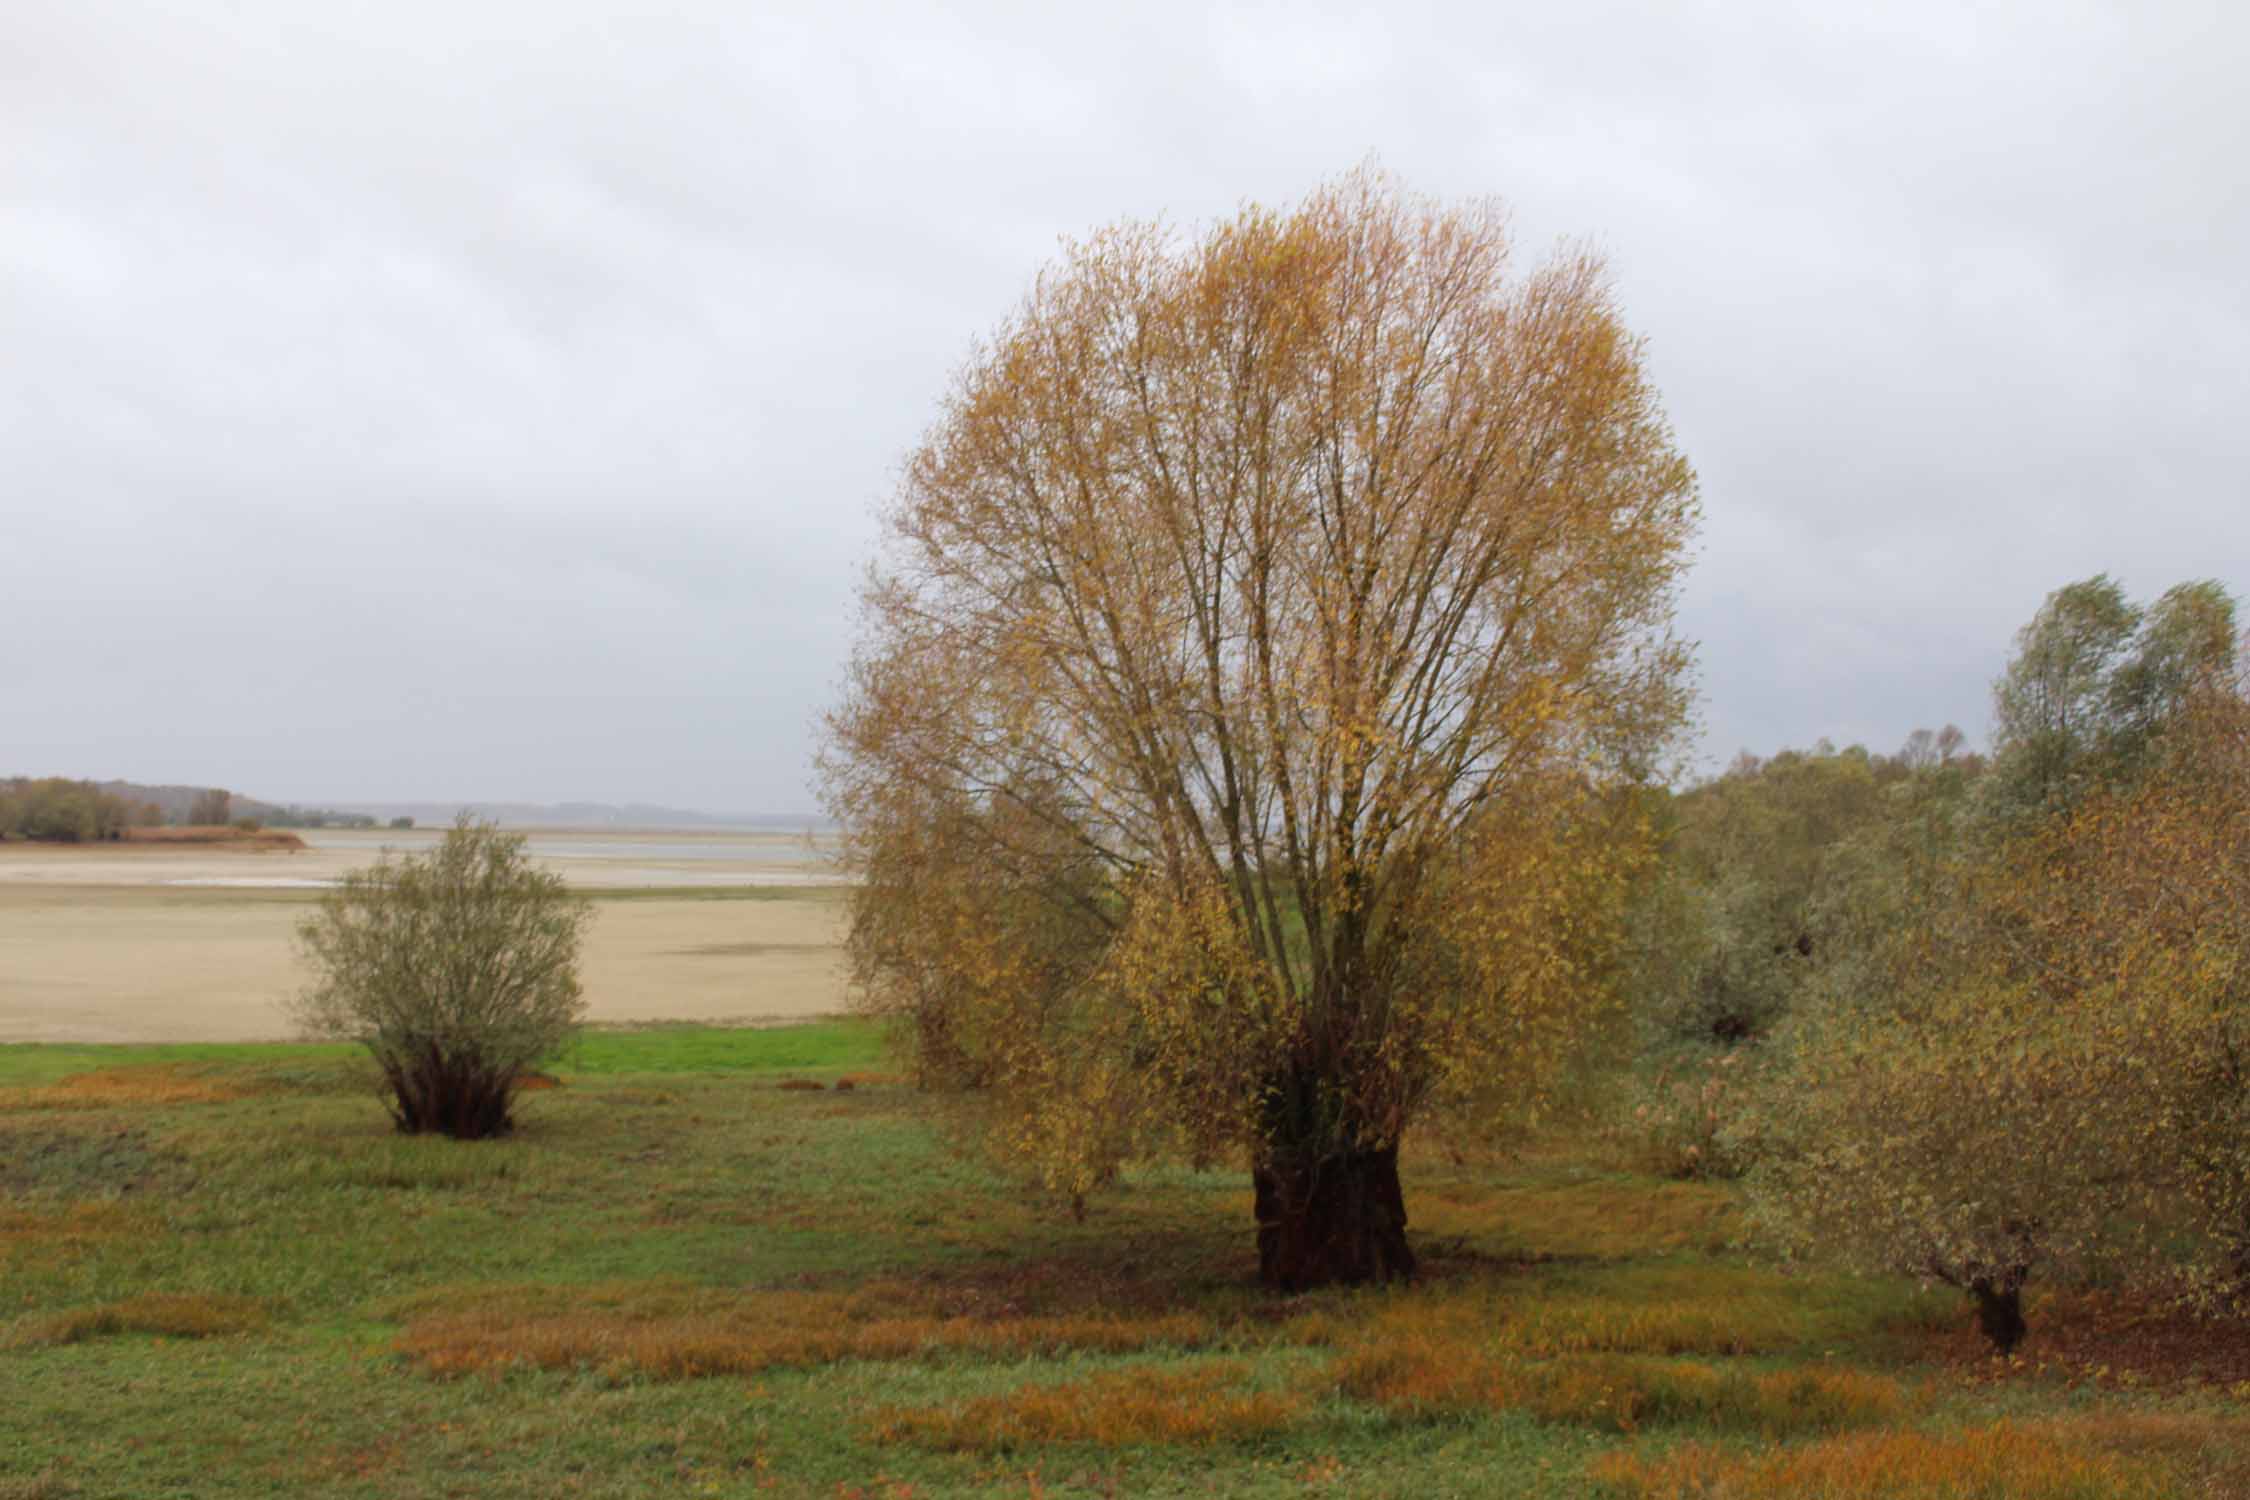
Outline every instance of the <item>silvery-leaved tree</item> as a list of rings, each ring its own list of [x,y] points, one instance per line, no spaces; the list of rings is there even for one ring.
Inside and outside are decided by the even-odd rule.
[[[508,1133],[518,1084],[532,1068],[557,1054],[576,1034],[586,1011],[577,972],[579,946],[593,909],[557,875],[533,863],[524,838],[462,813],[436,846],[412,855],[385,854],[372,866],[347,873],[297,928],[298,944],[316,979],[292,1007],[301,1028],[309,1036],[355,1041],[366,1047],[380,1072],[384,1101],[400,1131],[476,1139]]]
[[[1364,170],[1283,211],[1252,209],[1196,235],[1129,223],[1072,246],[963,368],[887,514],[887,545],[864,590],[864,633],[824,759],[827,794],[857,872],[849,946],[865,1005],[895,1020],[923,1080],[948,1087],[996,1150],[1075,1198],[1139,1155],[1246,1161],[1254,1175],[1262,1271],[1278,1287],[1389,1278],[1413,1270],[1396,1162],[1409,1123],[1436,1114],[1472,1124],[1539,1110],[1578,1046],[1609,1012],[1622,897],[1648,852],[1636,784],[1685,717],[1689,658],[1668,624],[1697,511],[1693,483],[1596,261],[1574,253],[1514,275],[1497,207],[1437,207]]]
[[[2077,705],[2048,715],[2083,741],[2029,807],[2008,787],[1983,818],[1929,827],[1944,847],[1932,860],[1912,855],[1914,839],[1861,850],[1867,865],[1849,891],[1857,920],[1838,924],[1839,946],[1860,950],[1821,970],[1814,997],[1776,1037],[1782,1064],[1756,1130],[1766,1156],[1752,1179],[1754,1213],[1806,1250],[1954,1284],[1973,1297],[1983,1330],[2003,1353],[2026,1335],[2023,1292],[2032,1279],[2099,1278],[2198,1294],[2235,1310],[2250,1301],[2250,689],[2232,632],[2232,598],[2212,584],[2168,592],[2123,669],[2113,587],[2097,579],[2051,596],[2001,685],[2002,700]],[[2006,724],[1995,776],[2040,768],[2020,731]],[[2087,705],[2129,708],[2101,719]]]

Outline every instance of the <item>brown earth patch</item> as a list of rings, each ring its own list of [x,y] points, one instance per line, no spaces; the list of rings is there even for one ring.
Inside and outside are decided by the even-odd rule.
[[[2030,1377],[2117,1386],[2209,1385],[2250,1388],[2250,1321],[2197,1316],[2158,1299],[2105,1292],[2057,1292],[2040,1299],[2029,1309],[2030,1333],[2012,1357],[1996,1357],[1965,1306],[1959,1324],[1927,1335],[1928,1354],[1972,1378],[1993,1381]]]
[[[227,826],[133,827],[123,830],[120,842],[125,846],[161,847],[206,846],[215,850],[266,851],[275,850],[301,850],[309,847],[299,835],[287,830],[245,830]]]

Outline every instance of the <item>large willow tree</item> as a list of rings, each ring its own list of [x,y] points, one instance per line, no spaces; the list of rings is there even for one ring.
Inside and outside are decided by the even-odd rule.
[[[1686,652],[1669,634],[1672,595],[1697,513],[1692,482],[1596,261],[1570,254],[1516,276],[1496,206],[1447,211],[1363,171],[1282,212],[1252,209],[1195,237],[1129,223],[1071,247],[963,369],[887,514],[888,544],[864,591],[865,631],[825,760],[828,792],[858,873],[849,943],[865,1004],[896,1021],[924,1081],[952,1088],[996,1149],[1075,1197],[1137,1155],[1247,1161],[1254,1175],[1263,1275],[1283,1288],[1410,1274],[1397,1150],[1409,1123],[1439,1110],[1472,1122],[1537,1109],[1604,1008],[1618,910],[1646,846],[1631,788],[1686,712]]]

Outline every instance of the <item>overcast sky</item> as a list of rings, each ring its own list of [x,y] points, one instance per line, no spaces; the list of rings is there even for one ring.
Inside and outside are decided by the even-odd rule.
[[[805,811],[815,717],[838,683],[878,503],[969,344],[1012,306],[1061,237],[1125,216],[1201,222],[1255,200],[1281,204],[1372,155],[1417,191],[1508,200],[1529,262],[1566,235],[1602,246],[1703,489],[1706,521],[1681,620],[1700,647],[1707,757],[1829,738],[1891,750],[1917,725],[1957,721],[1981,742],[2008,639],[2052,587],[2106,568],[2138,598],[2200,576],[2250,595],[2250,27],[2236,4],[1602,4],[970,6],[261,3],[10,0],[0,7],[0,771],[221,784],[268,799],[637,799],[720,811]]]

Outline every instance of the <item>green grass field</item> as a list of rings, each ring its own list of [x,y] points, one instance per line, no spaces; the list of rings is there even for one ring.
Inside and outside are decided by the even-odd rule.
[[[2060,1497],[2250,1494],[2249,1394],[2161,1360],[2110,1367],[2043,1355],[2038,1333],[2012,1368],[1979,1359],[1961,1306],[1903,1283],[1784,1272],[1742,1247],[1729,1189],[1636,1177],[1590,1142],[1558,1137],[1515,1159],[1410,1152],[1408,1198],[1427,1275],[1408,1289],[1281,1298],[1257,1289],[1244,1173],[1137,1174],[1074,1222],[953,1152],[922,1097],[888,1079],[871,1029],[839,1023],[754,1030],[686,1026],[593,1031],[557,1069],[564,1086],[526,1095],[514,1139],[474,1145],[395,1136],[348,1049],[302,1046],[0,1047],[0,1496],[1207,1494]]]

